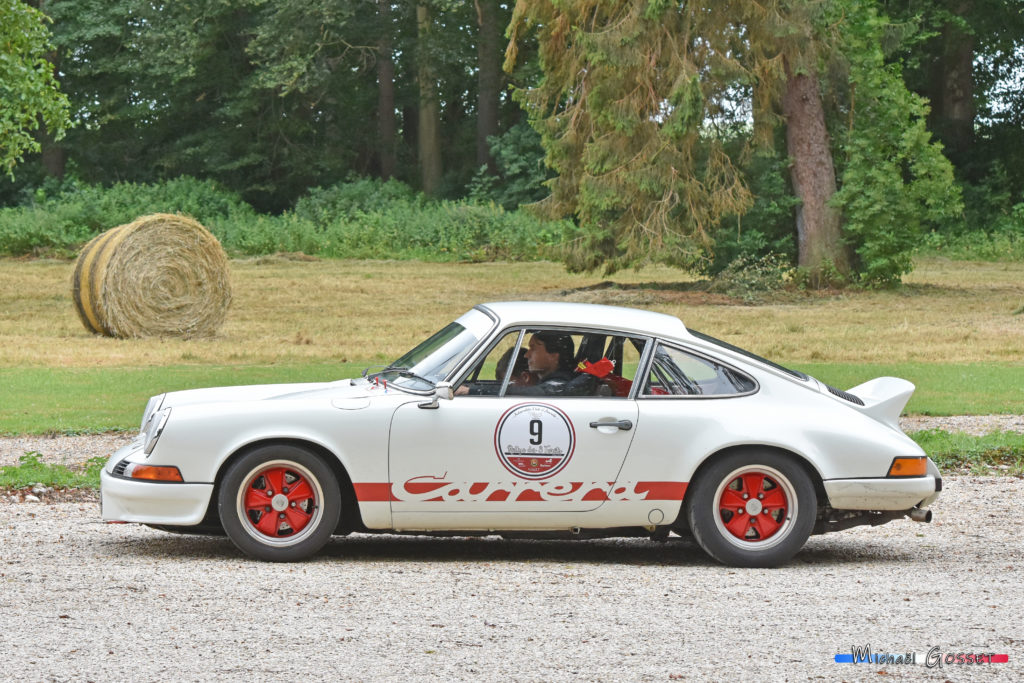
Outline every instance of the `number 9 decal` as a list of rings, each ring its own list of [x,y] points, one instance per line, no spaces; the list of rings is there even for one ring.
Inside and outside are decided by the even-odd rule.
[[[530,435],[536,438],[530,438],[530,443],[533,445],[541,445],[543,438],[543,421],[536,419],[530,421]]]
[[[552,405],[540,403],[528,403],[514,406],[503,414],[495,429],[495,450],[504,467],[514,474],[525,479],[537,480],[551,477],[564,469],[570,462],[575,444],[575,433],[570,419],[564,412]]]

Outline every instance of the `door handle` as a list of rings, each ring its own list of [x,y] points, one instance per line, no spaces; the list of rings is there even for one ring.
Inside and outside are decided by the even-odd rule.
[[[602,422],[598,421],[590,422],[590,428],[611,427],[615,427],[621,430],[626,431],[632,429],[633,425],[632,421],[628,420],[621,420],[617,421]]]

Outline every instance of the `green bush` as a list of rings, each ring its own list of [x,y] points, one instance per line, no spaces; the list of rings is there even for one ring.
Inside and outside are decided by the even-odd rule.
[[[783,153],[777,151],[773,153],[754,155],[743,169],[751,192],[754,196],[753,207],[742,216],[725,220],[714,235],[715,243],[711,260],[704,263],[703,271],[710,275],[717,275],[738,259],[758,260],[771,254],[795,264],[797,260],[795,237],[795,210],[800,202],[794,195],[788,181],[790,175],[788,170],[789,160]]]
[[[425,197],[407,185],[395,179],[384,180],[367,178],[361,178],[333,185],[327,188],[313,188],[296,202],[294,213],[298,218],[310,221],[319,226],[323,227],[339,219],[352,218],[362,213],[371,213],[385,210],[397,203],[419,206],[426,202]]]
[[[940,256],[955,260],[998,261],[1024,261],[1024,221],[1015,233],[1008,230],[979,231],[959,233],[946,233],[934,231],[925,235],[918,252],[923,255]]]
[[[129,222],[140,216],[153,213],[182,213],[191,216],[216,232],[220,222],[255,218],[255,211],[235,195],[220,188],[214,182],[182,177],[173,180],[152,184],[121,183],[108,187],[72,184],[63,186],[60,192],[51,196],[41,188],[27,205],[0,209],[0,253],[13,255],[30,254],[51,254],[59,256],[71,256],[88,240],[107,229]]]
[[[324,229],[322,235],[325,241],[319,253],[326,256],[349,258],[416,258],[432,260],[526,260],[555,257],[554,250],[561,241],[565,226],[561,223],[544,222],[524,212],[507,212],[499,207],[478,205],[466,202],[445,201],[418,206],[399,202],[382,211],[366,213],[333,222]]]
[[[184,178],[153,185],[118,184],[108,188],[75,185],[51,197],[40,191],[30,205],[0,209],[0,254],[15,255],[31,254],[73,257],[85,242],[107,229],[153,212],[179,212],[193,216],[211,230],[229,254],[255,256],[282,252],[298,252],[325,257],[448,260],[532,259],[557,257],[556,250],[564,240],[570,224],[542,221],[527,213],[465,201],[431,201],[398,181],[359,180],[313,191],[299,202],[294,211],[277,216],[259,214],[233,194],[221,190],[212,182]]]
[[[481,203],[495,203],[511,211],[522,205],[539,201],[549,194],[544,182],[554,174],[544,165],[544,152],[539,134],[525,121],[521,121],[501,135],[487,138],[497,174],[493,175],[485,165],[481,167],[470,182],[468,198]]]
[[[764,294],[782,289],[786,278],[793,270],[788,257],[771,253],[760,257],[748,255],[739,256],[713,278],[708,290],[740,299],[749,304],[758,303]]]

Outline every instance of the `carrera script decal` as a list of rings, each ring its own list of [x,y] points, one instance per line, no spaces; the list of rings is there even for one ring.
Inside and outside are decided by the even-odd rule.
[[[426,475],[412,478],[403,483],[358,483],[354,485],[359,502],[525,502],[632,501],[659,500],[682,501],[687,486],[686,482],[568,482],[560,483],[537,481],[488,482],[449,482],[442,478]]]
[[[504,467],[514,475],[530,480],[538,480],[550,478],[565,468],[571,459],[575,445],[575,433],[571,420],[563,411],[552,405],[541,403],[525,403],[514,406],[504,413],[496,426],[494,440],[496,453]]]

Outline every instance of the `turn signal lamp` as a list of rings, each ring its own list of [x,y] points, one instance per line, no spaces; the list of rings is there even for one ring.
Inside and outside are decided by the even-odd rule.
[[[171,466],[156,466],[131,463],[125,469],[124,476],[134,479],[169,482],[183,482],[183,479],[177,467]]]
[[[926,457],[907,457],[903,458],[895,458],[888,472],[888,476],[893,477],[910,477],[925,476],[927,472],[927,468]]]

